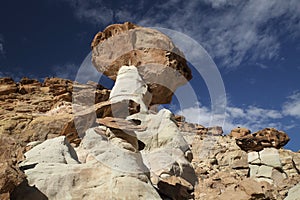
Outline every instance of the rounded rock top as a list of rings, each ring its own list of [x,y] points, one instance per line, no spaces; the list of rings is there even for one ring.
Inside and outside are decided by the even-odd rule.
[[[179,50],[168,36],[154,29],[138,26],[129,22],[125,22],[124,24],[114,24],[109,26],[95,36],[91,44],[92,50],[92,62],[97,70],[113,80],[116,80],[119,69],[123,66],[135,66],[143,79],[147,83],[149,90],[153,95],[151,104],[161,104],[170,103],[174,92],[178,87],[188,82],[192,77],[191,71],[182,52]]]

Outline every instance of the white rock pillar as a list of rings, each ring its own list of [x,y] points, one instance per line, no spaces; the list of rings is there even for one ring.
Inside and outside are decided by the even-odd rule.
[[[150,104],[152,95],[148,92],[146,83],[143,80],[139,74],[137,68],[134,66],[123,66],[119,69],[115,84],[110,94],[110,96],[109,100],[110,100],[112,104],[131,100],[139,104],[140,106],[140,112],[147,112],[149,104]]]

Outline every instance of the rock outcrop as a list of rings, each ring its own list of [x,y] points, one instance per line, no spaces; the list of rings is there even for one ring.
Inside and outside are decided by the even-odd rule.
[[[264,129],[252,134],[247,134],[243,136],[236,139],[237,143],[237,145],[241,147],[243,150],[248,151],[259,151],[267,147],[273,147],[278,149],[282,147],[287,144],[290,139],[289,138],[287,134],[282,131],[279,131],[274,128],[266,128]]]
[[[251,131],[249,129],[242,127],[236,127],[238,128],[234,128],[233,131],[232,129],[229,135],[230,136],[236,138],[240,138],[251,134]]]
[[[25,172],[28,178],[29,184],[35,186],[50,199],[93,199],[97,198],[106,199],[161,199],[150,183],[141,166],[134,160],[139,156],[130,155],[116,147],[109,145],[100,145],[107,142],[103,137],[91,129],[87,131],[86,135],[81,144],[78,151],[86,151],[88,158],[84,159],[80,156],[81,164],[78,160],[76,152],[63,136],[48,140],[32,149],[25,154],[26,160],[21,165],[26,168]],[[101,162],[103,156],[109,160],[104,160],[110,162],[128,169],[130,171],[118,171],[105,163]],[[45,153],[49,153],[47,157],[44,157]],[[35,195],[30,193],[26,195]]]
[[[174,199],[189,199],[193,197],[193,193],[197,180],[194,170],[191,164],[192,154],[187,143],[181,134],[176,124],[173,120],[173,114],[167,110],[162,110],[155,114],[148,111],[149,97],[153,94],[148,92],[147,86],[141,78],[136,67],[132,66],[122,66],[119,71],[116,83],[110,95],[106,105],[110,106],[112,116],[107,116],[94,120],[101,126],[96,126],[85,131],[79,146],[74,150],[64,136],[46,140],[25,153],[26,159],[19,166],[24,169],[29,185],[35,186],[49,198],[58,199],[64,197],[71,198],[99,196],[101,192],[105,199],[123,199],[124,195],[128,199],[159,199],[163,196]],[[92,174],[94,177],[93,186],[84,183]],[[130,100],[140,109],[135,108],[131,113]],[[52,186],[48,184],[53,182],[61,182]],[[95,174],[89,171],[101,171],[101,173]],[[132,192],[124,194],[128,190]],[[60,193],[59,188],[63,188]],[[83,193],[80,197],[79,192]],[[80,187],[71,187],[76,185]],[[85,115],[80,114],[83,118]]]
[[[300,181],[300,157],[299,153],[280,148],[284,143],[281,138],[286,138],[284,134],[278,136],[278,141],[272,142],[274,138],[267,135],[269,131],[262,131],[266,136],[263,144],[282,144],[278,146],[249,146],[245,148],[237,144],[240,138],[253,137],[249,129],[241,128],[234,129],[228,136],[223,134],[218,127],[210,128],[186,122],[182,116],[175,116],[168,110],[140,112],[139,105],[126,100],[126,94],[112,104],[109,99],[109,90],[98,88],[94,94],[99,93],[99,100],[92,109],[86,109],[86,114],[97,111],[99,119],[94,118],[93,127],[84,132],[83,137],[78,139],[77,131],[73,118],[74,109],[66,97],[59,99],[47,90],[43,98],[50,98],[45,104],[31,104],[36,98],[41,98],[44,87],[41,83],[41,89],[27,89],[28,93],[20,94],[18,90],[20,83],[10,83],[18,88],[14,93],[2,95],[1,105],[5,108],[11,107],[14,109],[2,109],[1,122],[9,120],[15,120],[14,124],[22,124],[29,120],[22,129],[14,125],[1,134],[2,142],[1,152],[7,152],[1,156],[1,199],[42,199],[69,198],[90,199],[97,195],[107,199],[125,196],[132,199],[139,195],[141,199],[244,199],[295,199],[298,191],[297,185]],[[78,85],[78,92],[71,91],[71,97],[76,94],[83,106],[91,96],[87,89],[92,87],[87,85]],[[103,108],[112,105],[128,110],[118,117],[114,117],[111,110],[109,115],[103,113]],[[29,109],[18,118],[14,118],[13,114],[18,116],[18,105],[28,105]],[[62,82],[57,80],[52,82],[58,84],[56,87],[63,91]],[[138,102],[142,102],[145,96],[140,94]],[[40,106],[44,106],[47,111],[43,112],[39,111]],[[24,152],[27,159],[22,158]],[[275,129],[265,129],[270,130],[276,133]],[[37,81],[31,81],[38,86]],[[22,164],[17,164],[23,160]]]
[[[184,84],[192,78],[191,71],[187,65],[184,55],[180,51],[167,36],[156,30],[138,26],[128,22],[121,24],[116,24],[108,26],[103,32],[99,32],[95,37],[92,43],[92,61],[97,70],[112,79],[116,81],[117,74],[121,66],[127,65],[133,65],[138,68],[139,73],[148,86],[148,89],[153,95],[151,99],[151,104],[161,104],[170,103],[173,93],[179,86]]]
[[[72,108],[72,96],[74,88],[77,89],[73,97],[79,99],[78,102],[84,102],[86,98],[93,98],[95,99],[94,103],[102,102],[108,99],[110,91],[99,85],[96,87],[90,84],[84,84],[74,83],[69,80],[57,78],[46,78],[43,83],[37,81],[37,80],[25,78],[21,79],[19,83],[14,82],[11,78],[0,78],[1,88],[0,90],[5,92],[0,92],[0,130],[1,134],[10,135],[20,141],[24,145],[29,142],[38,140],[41,141],[61,135],[70,134],[65,131],[63,127],[67,128],[67,124],[74,122],[74,112]],[[76,132],[73,137],[68,135],[72,142],[76,140],[78,133]],[[86,95],[86,93],[93,94],[93,97]]]
[[[96,83],[81,84],[58,78],[48,78],[42,83],[33,79],[23,78],[18,84],[10,78],[0,78],[0,190],[1,199],[117,199],[208,200],[229,199],[252,200],[256,199],[285,200],[297,199],[299,195],[300,169],[300,153],[282,149],[289,139],[286,133],[272,128],[267,128],[252,134],[249,129],[237,127],[227,135],[223,133],[222,126],[208,127],[186,122],[184,116],[178,116],[165,109],[157,110],[155,104],[169,102],[176,88],[191,79],[191,73],[182,54],[167,36],[153,29],[145,28],[129,23],[110,26],[95,36],[92,44],[94,65],[97,69],[116,81],[112,91],[106,89]]]
[[[11,93],[15,93],[18,89],[16,84],[13,80],[12,78],[6,77],[5,78],[1,78],[0,81],[0,95],[7,95]]]
[[[292,188],[288,191],[288,196],[283,200],[299,200],[300,198],[300,184],[298,184]]]
[[[85,86],[85,91],[89,90],[95,93],[95,102],[97,103],[108,99],[110,91],[100,86],[95,89],[90,85],[85,85],[71,82],[73,81],[57,78],[46,78],[43,83],[33,79],[23,78],[17,84],[12,78],[0,78],[0,120],[1,162],[1,177],[0,181],[1,185],[0,190],[1,199],[17,199],[16,194],[29,191],[33,192],[38,199],[42,199],[46,197],[37,188],[29,186],[21,167],[17,165],[23,158],[23,153],[36,145],[48,139],[62,135],[66,135],[69,141],[75,146],[79,144],[80,140],[76,128],[72,132],[65,127],[74,120],[72,105],[72,101],[73,85]],[[81,95],[79,92],[77,96]]]
[[[194,158],[192,162],[194,168],[197,176],[199,184],[195,188],[195,199],[203,200],[212,199],[242,199],[284,199],[287,195],[290,188],[297,184],[300,180],[299,162],[300,154],[282,149],[277,149],[273,147],[267,147],[260,151],[250,150],[245,151],[237,145],[234,137],[230,136],[221,136],[197,135],[191,140],[192,151]],[[184,137],[190,138],[191,135],[183,132]],[[206,145],[208,142],[209,146]]]

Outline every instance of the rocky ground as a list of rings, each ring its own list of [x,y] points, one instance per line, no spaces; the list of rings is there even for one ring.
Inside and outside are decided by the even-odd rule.
[[[95,83],[85,84],[87,85],[76,84],[69,80],[58,78],[46,78],[43,83],[33,79],[23,78],[20,82],[16,83],[10,78],[0,78],[0,124],[1,160],[1,179],[0,183],[1,189],[1,199],[13,191],[16,186],[26,180],[24,174],[17,165],[24,159],[23,153],[30,149],[31,144],[38,144],[48,139],[60,136],[65,135],[68,140],[77,145],[80,141],[76,129],[69,125],[74,121],[71,104],[72,100],[73,87],[84,88],[81,95],[85,98],[84,92],[91,90],[94,94],[95,102],[101,102],[108,99],[110,91],[99,86],[95,89]]]
[[[40,83],[36,80],[24,79],[17,83],[7,78],[1,78],[0,96],[1,102],[1,118],[0,123],[1,135],[0,139],[1,145],[1,199],[30,199],[51,198],[50,194],[54,193],[54,197],[64,199],[66,190],[72,189],[72,199],[83,198],[89,199],[93,195],[102,195],[112,187],[107,181],[124,177],[124,183],[120,182],[122,190],[115,194],[131,192],[135,196],[139,191],[145,200],[149,193],[155,196],[157,188],[164,191],[157,194],[156,199],[164,198],[179,199],[174,191],[184,191],[195,190],[191,194],[197,199],[296,199],[299,194],[300,170],[300,153],[281,148],[289,140],[287,135],[274,129],[267,129],[251,134],[249,130],[244,128],[237,128],[228,135],[223,135],[220,127],[207,128],[200,125],[185,122],[183,116],[175,116],[165,111],[174,128],[168,127],[168,132],[173,129],[178,129],[180,134],[185,138],[192,152],[189,159],[194,170],[196,179],[194,188],[186,179],[175,179],[168,175],[162,175],[166,178],[167,186],[163,185],[159,177],[150,177],[141,170],[140,174],[135,171],[144,166],[131,167],[137,158],[125,154],[121,154],[131,166],[125,166],[123,171],[134,170],[133,178],[126,173],[121,174],[111,173],[110,164],[99,162],[91,152],[100,151],[105,151],[104,148],[110,148],[105,145],[97,147],[95,140],[102,141],[107,128],[117,128],[139,130],[135,125],[120,122],[107,118],[99,118],[101,125],[89,130],[83,141],[71,129],[67,130],[74,117],[71,104],[73,82],[57,78],[46,79],[44,83]],[[91,83],[88,85],[79,85],[83,88],[88,88],[96,94],[95,102],[99,103],[108,99],[110,91],[100,86],[96,87]],[[29,152],[35,146],[40,148],[34,152],[43,155],[43,160],[36,159],[37,155]],[[160,121],[166,113],[155,113]],[[45,183],[37,183],[36,179],[41,179],[42,171]],[[193,197],[188,195],[183,195],[182,199],[188,199]],[[53,149],[58,149],[58,153],[50,155]],[[150,158],[161,157],[161,151],[157,155]],[[174,137],[172,130],[172,136],[164,132],[167,137]],[[256,144],[248,142],[249,138]],[[138,144],[132,151],[138,149]],[[36,163],[43,163],[35,167]],[[156,182],[155,188],[151,185]],[[126,186],[130,183],[130,189]],[[115,153],[120,150],[118,147]],[[56,144],[58,148],[53,148]],[[116,161],[116,157],[111,160]],[[182,177],[177,175],[173,177]],[[162,143],[159,148],[163,147]]]
[[[300,153],[283,149],[284,145],[289,141],[288,134],[273,128],[267,128],[252,134],[249,129],[237,127],[229,133],[224,134],[221,127],[206,127],[186,122],[183,116],[177,116],[166,109],[157,110],[157,104],[169,103],[176,88],[193,78],[182,54],[168,38],[159,32],[129,23],[110,26],[96,35],[92,45],[94,66],[100,71],[116,81],[112,91],[92,82],[82,84],[59,78],[46,78],[42,83],[33,79],[23,78],[18,84],[10,78],[0,78],[0,149],[1,153],[0,174],[0,199],[155,199],[175,200],[196,199],[279,200],[297,200],[300,195]],[[113,44],[128,50],[126,55],[120,56],[117,50],[112,54],[106,52]],[[159,67],[153,67],[153,63],[157,62]],[[142,46],[142,41],[151,46]],[[160,49],[156,49],[152,46],[159,45]],[[168,83],[165,87],[161,79]]]

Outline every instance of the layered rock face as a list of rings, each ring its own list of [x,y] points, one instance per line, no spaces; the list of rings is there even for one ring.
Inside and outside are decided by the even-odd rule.
[[[72,105],[72,95],[74,87],[83,87],[85,92],[89,91],[94,94],[95,104],[108,99],[110,91],[100,86],[96,87],[91,83],[85,85],[71,82],[73,81],[57,78],[46,78],[42,83],[36,80],[25,78],[21,79],[19,83],[15,82],[10,78],[0,78],[0,126],[1,148],[1,179],[1,199],[9,199],[9,194],[13,192],[16,186],[20,185],[27,190],[32,191],[36,191],[37,196],[44,197],[36,188],[28,185],[24,174],[17,165],[23,160],[23,153],[36,145],[48,139],[62,135],[66,135],[67,139],[75,146],[79,144],[80,140],[76,128],[70,129],[70,125],[74,120]],[[84,92],[74,94],[81,98],[85,98]]]
[[[288,200],[297,199],[300,195],[299,185],[300,179],[300,154],[282,148],[290,140],[285,132],[270,128],[253,133],[247,128],[235,128],[227,135],[223,133],[222,127],[206,127],[186,122],[184,116],[178,116],[165,109],[157,110],[152,108],[153,104],[170,102],[173,93],[176,88],[190,80],[191,75],[183,55],[174,45],[171,40],[160,32],[128,23],[110,26],[96,35],[92,43],[94,64],[97,69],[116,81],[111,91],[95,83],[80,84],[67,80],[56,78],[48,78],[42,83],[36,80],[24,78],[18,84],[9,78],[0,78],[0,131],[1,154],[0,173],[0,199],[9,199],[148,199],[180,200],[197,199],[201,200],[218,199],[234,199],[243,200],[266,199],[272,200],[283,199]],[[169,71],[175,72],[175,77],[169,75]]]
[[[41,141],[61,135],[66,134],[62,127],[66,126],[68,122],[73,120],[72,101],[73,88],[80,88],[80,92],[75,92],[76,98],[81,98],[83,103],[85,98],[94,98],[96,103],[103,102],[109,98],[110,91],[100,86],[97,88],[91,83],[83,85],[84,84],[73,83],[72,81],[58,78],[46,78],[43,83],[41,83],[33,79],[23,78],[19,83],[15,83],[11,78],[0,78],[2,95],[0,95],[0,104],[1,108],[0,113],[0,132],[3,134],[9,134],[25,143],[32,141]],[[85,95],[85,93],[93,94],[93,97]]]

